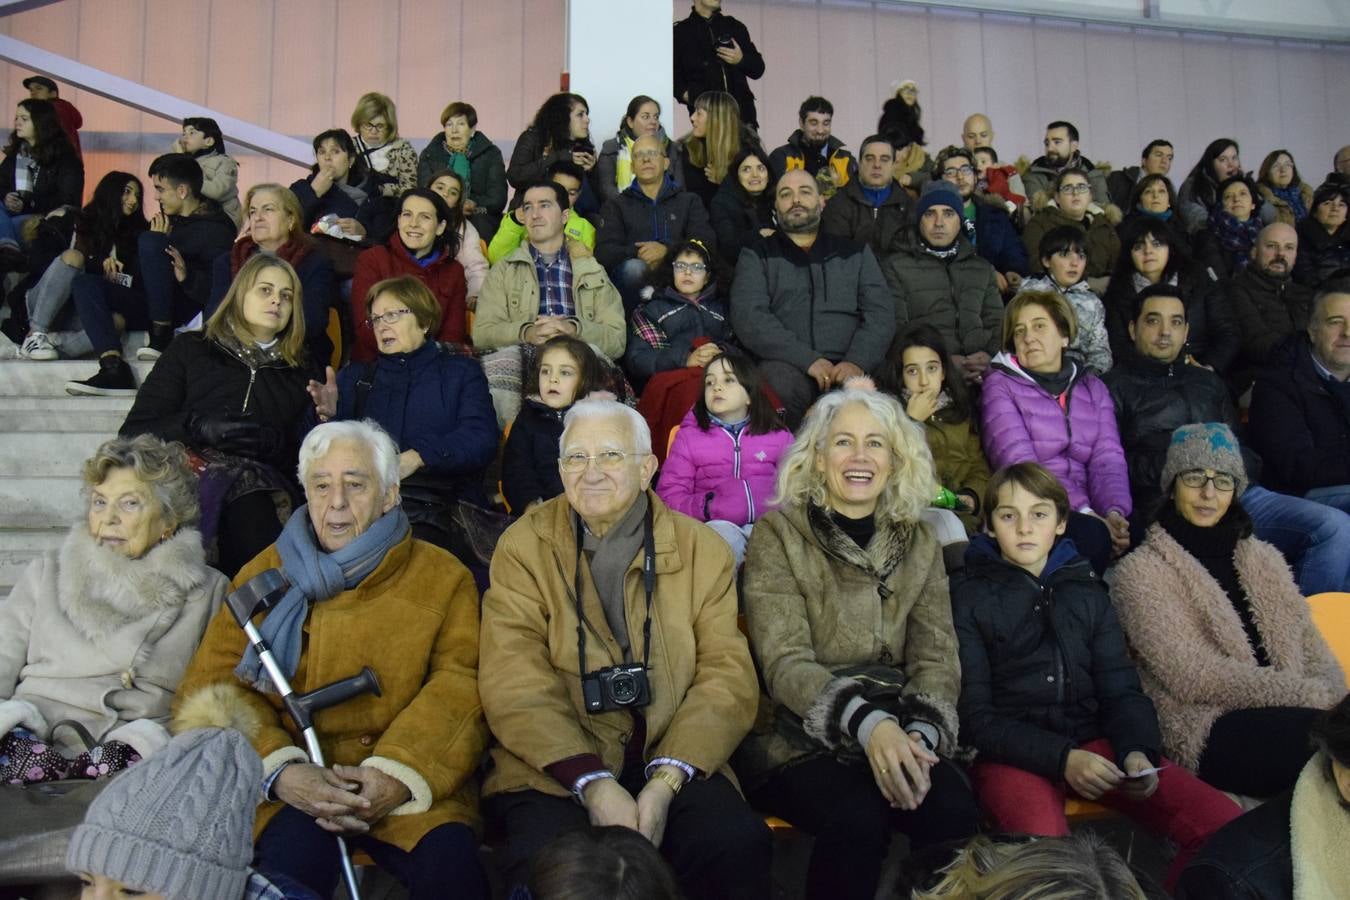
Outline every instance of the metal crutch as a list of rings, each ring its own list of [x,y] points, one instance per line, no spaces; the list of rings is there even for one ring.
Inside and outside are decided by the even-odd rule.
[[[371,668],[365,667],[356,675],[302,694],[296,694],[252,620],[258,612],[272,608],[285,594],[291,585],[278,569],[269,569],[256,576],[227,596],[226,603],[257,654],[270,679],[278,690],[288,714],[302,732],[310,762],[324,768],[325,762],[313,723],[313,715],[319,710],[335,706],[364,693],[380,696],[381,690],[377,675]],[[336,835],[343,875],[350,900],[361,900],[355,871],[348,854],[345,841],[341,835]]]

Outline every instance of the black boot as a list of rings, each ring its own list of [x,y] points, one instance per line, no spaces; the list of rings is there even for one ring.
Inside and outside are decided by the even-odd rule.
[[[66,382],[66,392],[73,395],[110,396],[130,396],[136,393],[137,387],[134,374],[131,368],[119,355],[110,354],[102,357],[99,362],[100,368],[97,374],[87,380]]]
[[[136,359],[144,361],[153,361],[158,359],[174,337],[174,330],[172,324],[162,323],[152,323],[149,333],[148,345],[136,350]]]

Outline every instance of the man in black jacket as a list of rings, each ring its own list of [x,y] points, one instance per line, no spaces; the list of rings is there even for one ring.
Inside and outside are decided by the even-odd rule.
[[[186,323],[202,312],[209,298],[214,259],[229,251],[237,234],[232,220],[213,202],[201,196],[203,177],[201,168],[190,154],[164,154],[153,161],[148,172],[161,209],[138,239],[139,285],[117,273],[101,276],[82,273],[73,280],[71,292],[83,328],[100,359],[100,371],[90,379],[66,383],[68,394],[125,395],[136,393],[134,374],[121,356],[121,341],[113,315],[122,315],[126,330],[150,329],[150,345],[137,350],[138,359],[156,360],[172,339],[175,327]]]
[[[1283,490],[1350,512],[1350,280],[1334,280],[1324,285],[1316,294],[1308,328],[1308,339],[1292,350],[1292,364],[1285,366],[1271,365],[1256,378],[1250,412],[1251,438],[1266,460],[1271,483]]]
[[[706,91],[721,91],[731,94],[739,105],[742,122],[753,129],[759,128],[753,95],[746,79],[759,79],[765,72],[765,63],[743,24],[738,19],[721,14],[722,0],[694,0],[690,16],[674,24],[674,93],[692,115],[697,97]]]
[[[732,288],[730,307],[733,328],[742,344],[758,359],[761,372],[785,405],[787,424],[794,429],[818,394],[843,383],[846,378],[873,371],[882,361],[895,331],[895,306],[871,248],[820,231],[821,199],[815,178],[800,169],[783,174],[775,188],[775,210],[781,231],[767,238],[754,238],[741,253]]]
[[[894,177],[895,150],[886,138],[874,134],[860,144],[858,178],[852,180],[827,204],[822,217],[822,230],[869,246],[879,259],[892,250],[896,238],[911,221],[911,203],[909,194]]]
[[[1133,543],[1138,543],[1165,495],[1160,480],[1173,430],[1183,425],[1218,421],[1237,428],[1235,410],[1226,385],[1218,375],[1203,366],[1188,364],[1182,356],[1188,329],[1185,307],[1174,287],[1163,284],[1141,291],[1129,329],[1134,346],[1102,377],[1113,397],[1122,446],[1128,462],[1134,512],[1131,518]],[[1269,490],[1256,483],[1262,461],[1246,447],[1242,448],[1250,485],[1239,499],[1254,525],[1258,537],[1277,546],[1294,567],[1299,585],[1305,594],[1345,590],[1350,583],[1350,516],[1321,504]]]
[[[1304,332],[1307,328],[1312,296],[1312,289],[1292,281],[1292,272],[1297,258],[1298,234],[1294,227],[1281,223],[1274,223],[1262,229],[1251,252],[1252,264],[1229,280],[1225,290],[1239,328],[1241,343],[1238,363],[1229,378],[1239,396],[1250,386],[1258,370],[1269,363],[1277,348],[1293,335]]]

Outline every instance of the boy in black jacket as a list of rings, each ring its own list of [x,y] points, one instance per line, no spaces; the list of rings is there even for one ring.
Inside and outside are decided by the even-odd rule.
[[[1161,756],[1159,727],[1152,701],[1143,693],[1107,590],[1069,540],[1056,540],[1065,532],[1069,503],[1067,493],[1052,474],[1036,463],[1018,463],[996,472],[984,496],[990,535],[979,535],[971,542],[965,571],[952,585],[954,622],[959,641],[962,678],[959,711],[963,741],[979,753],[971,772],[981,806],[1002,831],[1054,836],[1069,834],[1063,806],[1066,791],[1109,806],[1175,841],[1181,847],[1166,877],[1169,890],[1190,858],[1216,830],[1242,811],[1227,797]]]

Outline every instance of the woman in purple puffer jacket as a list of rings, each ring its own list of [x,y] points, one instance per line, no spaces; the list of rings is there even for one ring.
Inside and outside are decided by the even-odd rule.
[[[669,507],[708,524],[730,544],[739,567],[753,522],[768,511],[775,484],[778,462],[793,439],[761,388],[757,367],[744,355],[733,351],[714,357],[704,369],[704,389],[692,410],[684,417],[663,466],[656,493]]]
[[[1072,508],[1067,533],[1100,575],[1113,554],[1118,555],[1129,547],[1128,517],[1132,508],[1127,469],[1111,396],[1103,382],[1063,355],[1076,334],[1076,321],[1071,307],[1059,293],[1023,292],[1008,303],[1003,322],[1003,351],[996,357],[982,385],[982,441],[992,470],[1023,461],[1039,462],[1055,475],[1067,490]]]

